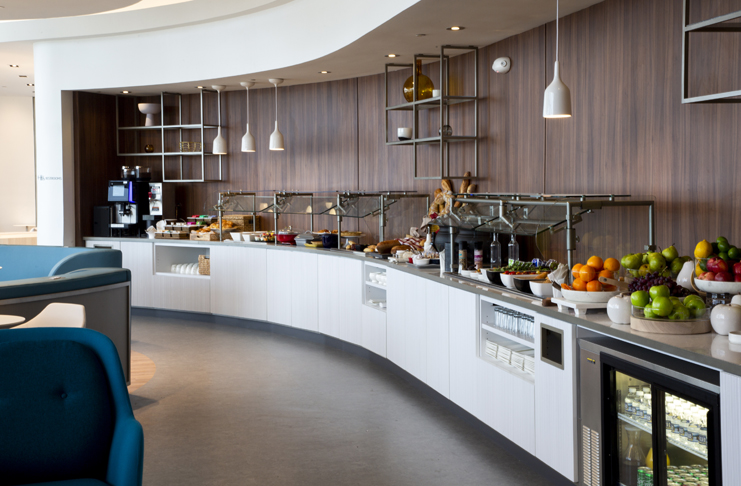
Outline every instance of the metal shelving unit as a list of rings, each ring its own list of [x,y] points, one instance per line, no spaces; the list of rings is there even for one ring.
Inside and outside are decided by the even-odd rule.
[[[544,232],[555,233],[565,231],[569,269],[573,267],[573,257],[577,241],[574,226],[582,221],[582,216],[608,207],[647,207],[649,226],[647,250],[655,250],[655,202],[651,200],[630,200],[630,195],[575,195],[515,194],[496,193],[492,194],[453,194],[453,201],[462,203],[459,208],[452,208],[449,213],[441,216],[430,223],[438,226],[450,228],[451,247],[455,239],[455,229],[463,229],[484,232],[536,236]]]
[[[414,178],[418,180],[469,179],[478,177],[478,54],[478,48],[474,46],[464,46],[442,45],[440,49],[440,55],[428,54],[415,54],[413,64],[391,63],[385,65],[385,144],[390,145],[412,146],[414,150]],[[417,73],[415,68],[417,60],[431,59],[438,60],[440,68],[439,79],[439,85],[442,95],[438,97],[421,100],[417,100],[417,89],[413,89],[413,101],[389,107],[388,84],[389,68],[411,68],[415,87],[418,86]],[[424,110],[439,109],[439,127],[449,125],[450,113],[450,107],[466,103],[473,103],[474,109],[473,120],[474,134],[469,136],[447,136],[441,132],[438,136],[419,138],[419,113]],[[450,84],[449,51],[462,51],[470,51],[474,52],[474,96],[451,96],[449,92]],[[471,176],[455,176],[450,174],[450,155],[449,144],[459,142],[474,142],[474,166]],[[407,141],[389,142],[388,132],[389,124],[389,113],[395,111],[409,111],[413,112],[412,139]],[[439,176],[419,176],[417,146],[430,144],[439,144]]]
[[[217,107],[219,121],[217,125],[208,125],[204,123],[204,92],[218,93],[214,90],[200,89],[200,124],[183,124],[182,113],[182,93],[160,92],[161,120],[164,122],[165,96],[178,96],[178,124],[174,125],[144,126],[131,126],[123,127],[119,126],[119,101],[120,95],[116,95],[116,133],[117,155],[125,157],[161,157],[163,182],[198,182],[223,181],[222,155],[216,155],[205,151],[197,152],[164,152],[165,146],[165,132],[171,130],[179,130],[179,142],[183,142],[183,130],[200,130],[201,143],[205,143],[205,129],[218,129],[221,122],[221,98],[217,95]],[[120,131],[152,131],[160,130],[162,152],[152,153],[120,153]],[[183,157],[201,157],[201,179],[183,179]],[[166,157],[179,157],[179,178],[171,179],[166,178]],[[206,157],[218,156],[218,179],[206,179]]]

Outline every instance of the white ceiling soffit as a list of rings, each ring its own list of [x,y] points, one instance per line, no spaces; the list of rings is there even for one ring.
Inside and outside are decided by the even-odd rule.
[[[122,34],[148,31],[207,22],[250,14],[291,2],[293,0],[201,0],[179,1],[175,3],[171,0],[142,0],[142,5],[135,4],[128,8],[94,15],[68,16],[60,18],[45,18],[30,20],[11,21],[0,23],[0,42],[36,41]],[[16,0],[20,3],[28,1],[33,2],[41,0]],[[115,3],[115,0],[105,0],[105,3]],[[62,0],[45,0],[54,3]],[[124,5],[131,2],[120,1]]]
[[[3,0],[0,9],[0,21],[36,19],[43,19],[94,14],[128,7],[139,2],[139,0]]]

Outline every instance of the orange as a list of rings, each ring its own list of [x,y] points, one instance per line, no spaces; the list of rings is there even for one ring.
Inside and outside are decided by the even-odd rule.
[[[577,291],[586,291],[587,289],[587,283],[580,278],[576,278],[573,282],[572,285],[573,289]]]
[[[602,270],[603,266],[603,261],[600,257],[596,256],[593,256],[588,259],[587,264],[589,266],[593,268],[597,271],[598,271]]]
[[[585,282],[589,282],[597,278],[597,273],[596,269],[589,265],[584,265],[580,270],[579,274],[579,278]]]
[[[572,269],[572,274],[574,277],[575,278],[579,278],[579,272],[583,265],[579,263],[577,263]]]
[[[598,276],[600,277],[604,277],[609,279],[613,279],[614,278],[614,274],[612,271],[608,270],[603,270],[599,272]]]
[[[561,286],[562,289],[571,290],[573,290],[573,288],[567,284],[566,283],[562,283]]]
[[[604,261],[604,269],[609,271],[616,272],[620,269],[620,264],[618,260],[614,258],[608,258],[608,259]]]
[[[587,283],[586,287],[588,292],[598,292],[603,290],[602,284],[598,281],[594,280]]]

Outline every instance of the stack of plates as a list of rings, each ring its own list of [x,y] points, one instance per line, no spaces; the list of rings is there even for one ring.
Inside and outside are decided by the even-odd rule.
[[[510,364],[511,360],[512,352],[512,350],[506,347],[499,345],[498,350],[496,358],[497,359],[507,364]]]
[[[523,371],[527,372],[528,373],[533,374],[535,373],[534,362],[534,357],[532,356],[525,356],[524,358],[523,367]]]
[[[497,358],[498,348],[499,348],[498,344],[488,340],[486,340],[486,348],[485,350],[486,354],[495,359]]]
[[[513,352],[511,358],[511,366],[512,366],[519,370],[523,370],[524,362],[524,355],[521,354],[517,352]]]

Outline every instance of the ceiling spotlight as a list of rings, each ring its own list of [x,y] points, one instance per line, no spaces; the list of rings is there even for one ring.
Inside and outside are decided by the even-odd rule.
[[[127,90],[125,90],[120,92],[123,94],[130,94],[131,92]]]
[[[16,64],[10,64],[9,66],[12,68],[19,68],[20,66]]]
[[[394,53],[385,55],[385,57],[390,58],[395,58],[400,56],[397,54],[392,54]]]
[[[453,26],[446,29],[452,31],[458,31],[466,29],[464,28],[466,27],[458,26]]]
[[[196,86],[196,89],[204,89],[204,86]]]
[[[28,87],[32,87],[36,85],[34,84],[27,84]]]
[[[321,74],[327,74],[331,73],[331,72],[324,70],[319,72]]]

